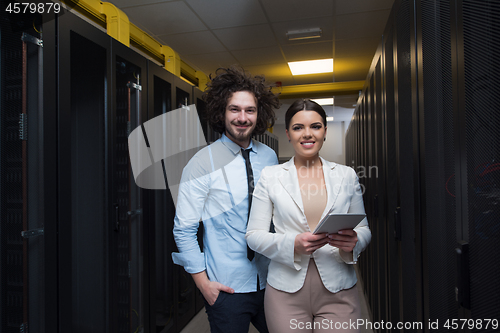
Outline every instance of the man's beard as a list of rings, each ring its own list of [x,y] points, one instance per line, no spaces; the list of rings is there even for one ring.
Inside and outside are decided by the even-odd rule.
[[[251,138],[254,128],[250,131],[246,130],[241,132],[240,131],[236,131],[233,127],[229,126],[226,130],[230,137],[231,137],[239,141],[245,141]],[[254,125],[251,123],[238,124],[230,123],[233,125],[249,125],[250,128]]]

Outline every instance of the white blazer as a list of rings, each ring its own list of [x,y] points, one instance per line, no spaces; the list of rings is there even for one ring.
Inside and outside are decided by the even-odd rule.
[[[293,158],[281,165],[269,166],[263,169],[253,194],[252,205],[246,236],[249,247],[271,259],[269,267],[267,282],[275,289],[291,293],[298,291],[303,285],[311,255],[299,255],[294,253],[294,245],[295,237],[301,233],[311,231],[308,225],[304,211],[298,180],[297,171]],[[352,255],[328,244],[317,250],[312,254],[324,285],[330,292],[336,292],[353,287],[357,281],[356,273],[352,265],[371,240],[371,234],[366,217],[358,225],[355,229],[358,239]],[[357,175],[352,168],[321,159],[327,193],[327,203],[321,218],[332,212],[339,213],[365,213],[361,189]],[[276,232],[269,232],[272,218]]]

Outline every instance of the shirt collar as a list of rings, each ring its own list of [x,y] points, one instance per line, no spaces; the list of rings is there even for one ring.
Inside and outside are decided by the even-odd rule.
[[[221,139],[220,139],[223,144],[235,154],[235,155],[239,153],[243,148],[234,142],[230,139],[223,132]],[[257,145],[252,141],[255,141],[251,138],[249,146],[245,149],[251,149],[251,152],[257,153]]]

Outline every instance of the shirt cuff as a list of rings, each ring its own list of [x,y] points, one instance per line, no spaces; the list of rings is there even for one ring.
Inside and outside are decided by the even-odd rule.
[[[193,274],[201,272],[206,270],[206,266],[204,254],[200,252],[182,252],[184,253],[173,252],[172,255],[173,262],[178,265],[183,266],[187,273]]]
[[[354,257],[354,249],[353,252],[346,252],[341,249],[339,249],[339,252],[340,256],[345,263],[348,264],[356,264],[357,262],[357,257]]]

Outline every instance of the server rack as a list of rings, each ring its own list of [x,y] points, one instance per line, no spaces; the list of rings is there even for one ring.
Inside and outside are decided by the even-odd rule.
[[[416,305],[419,293],[417,282],[417,267],[415,235],[415,214],[418,210],[415,199],[415,161],[413,149],[414,145],[413,129],[414,125],[413,112],[415,105],[412,86],[413,82],[415,61],[412,61],[412,56],[416,50],[412,41],[414,18],[411,2],[402,2],[395,5],[394,23],[395,37],[394,53],[396,58],[394,70],[395,91],[393,97],[395,102],[396,128],[396,144],[397,168],[399,172],[398,203],[398,210],[395,231],[398,236],[396,240],[400,243],[401,253],[399,260],[401,267],[401,272],[399,272],[400,286],[400,300],[399,305],[402,321],[418,322],[421,318],[418,313],[420,308]],[[388,95],[387,100],[392,97]]]
[[[255,140],[265,144],[275,151],[276,155],[279,156],[278,145],[278,137],[274,134],[268,131],[267,131],[262,134],[258,135],[254,135],[253,138]]]
[[[45,326],[45,315],[50,315],[50,311],[43,310],[47,303],[46,274],[49,264],[45,259],[45,253],[49,246],[43,237],[45,220],[44,209],[44,202],[38,194],[45,192],[43,174],[38,171],[44,160],[43,132],[41,120],[43,116],[43,96],[40,87],[43,81],[43,50],[40,46],[41,37],[40,32],[42,15],[20,15],[14,18],[2,12],[0,26],[2,33],[0,67],[1,72],[0,91],[1,98],[0,107],[0,195],[1,199],[0,212],[1,219],[0,232],[0,283],[2,287],[0,298],[0,331],[5,332],[17,332],[30,326]]]
[[[388,312],[387,320],[390,322],[399,322],[401,317],[398,302],[400,298],[399,281],[398,272],[401,271],[399,259],[402,255],[398,240],[401,236],[399,227],[400,215],[400,211],[398,208],[398,185],[397,180],[399,179],[396,152],[396,117],[395,112],[384,112],[384,110],[395,110],[395,99],[390,97],[394,95],[396,81],[394,74],[394,28],[390,27],[384,39],[384,64],[383,68],[387,78],[383,83],[383,91],[388,92],[381,97],[385,99],[382,109],[382,122],[385,127],[381,140],[385,151],[383,155],[382,167],[380,173],[384,175],[386,181],[381,186],[381,198],[385,201],[384,205],[386,226],[387,272],[387,278],[386,280],[388,288],[387,292]],[[383,194],[385,188],[386,195]]]
[[[144,250],[146,240],[144,212],[144,190],[138,187],[135,183],[129,161],[128,144],[128,134],[135,128],[141,125],[147,119],[148,62],[145,58],[111,38],[111,64],[113,83],[112,89],[114,93],[111,106],[115,110],[114,121],[114,157],[116,161],[114,168],[114,202],[118,203],[118,209],[120,213],[120,221],[119,232],[114,233],[116,245],[114,255],[118,264],[115,268],[118,274],[115,281],[110,282],[114,285],[116,281],[115,291],[118,299],[124,299],[129,298],[128,303],[121,302],[117,310],[118,322],[129,322],[127,327],[122,330],[140,331],[143,327],[147,327],[145,322],[146,314],[149,310],[146,295],[148,296],[148,281],[144,267],[144,261],[148,259],[149,253]]]
[[[175,289],[177,302],[177,318],[179,327],[185,326],[197,312],[196,303],[197,289],[190,274],[186,272],[182,266],[174,265],[174,277],[177,288]],[[174,78],[175,90],[175,102],[176,108],[180,108],[184,105],[187,106],[193,104],[192,91],[192,86],[178,78]],[[173,220],[172,220],[171,228],[173,229]]]
[[[162,332],[176,332],[176,296],[174,292],[174,266],[170,254],[174,249],[173,238],[171,226],[175,213],[175,208],[169,191],[158,191],[146,190],[149,200],[149,210],[151,214],[148,219],[149,235],[148,239],[150,258],[150,316],[149,321],[153,330]],[[172,101],[174,76],[155,64],[150,62],[148,66],[149,94],[148,105],[148,118],[151,119],[172,110]]]
[[[487,320],[499,320],[498,288],[499,262],[487,258],[496,258],[498,250],[492,243],[499,240],[498,224],[497,189],[500,179],[498,164],[498,113],[494,111],[500,95],[493,87],[498,80],[497,73],[487,69],[498,67],[498,60],[493,56],[498,52],[499,4],[493,1],[397,1],[392,10],[379,50],[376,54],[346,138],[347,161],[352,160],[354,166],[369,166],[373,164],[383,169],[378,178],[360,182],[366,184],[365,205],[373,235],[372,244],[360,261],[365,288],[373,313],[373,321],[419,325],[404,329],[414,331],[496,331],[492,324],[486,327]],[[468,323],[454,327],[453,322]],[[386,326],[385,331],[394,331]]]
[[[457,6],[451,8],[457,12],[452,22],[461,27],[452,33],[458,51],[451,64],[457,65],[457,79],[454,87],[457,98],[453,101],[458,105],[456,118],[457,132],[466,135],[458,138],[459,150],[455,149],[459,161],[461,178],[456,180],[457,215],[462,215],[461,242],[469,244],[461,248],[462,252],[460,258],[462,264],[459,268],[458,275],[464,278],[458,282],[459,292],[458,299],[464,309],[470,309],[470,317],[475,319],[500,317],[496,309],[500,308],[500,301],[498,297],[500,290],[498,280],[490,277],[499,276],[500,264],[498,260],[487,260],[487,258],[498,258],[499,250],[496,245],[500,239],[498,224],[500,213],[498,206],[498,185],[500,181],[498,166],[500,147],[498,128],[500,121],[498,110],[499,93],[495,87],[499,80],[497,72],[488,69],[498,68],[499,62],[496,56],[499,50],[498,42],[500,3],[493,1],[477,2],[468,0],[457,2]],[[464,251],[468,247],[469,259]],[[467,276],[471,284],[468,291]],[[469,314],[465,310],[463,316]],[[476,326],[475,331],[481,330]]]
[[[198,87],[192,86],[192,95],[193,99],[192,103],[196,106],[198,115],[202,128],[205,139],[208,145],[211,141],[210,138],[215,139],[217,133],[212,130],[209,125],[206,113],[206,103],[204,102],[202,97],[203,93]],[[204,299],[201,293],[198,288],[195,288],[195,309],[196,313],[201,310],[204,306]],[[201,250],[203,247],[203,235],[204,230],[203,226],[203,222],[201,222],[199,227],[198,234],[198,240]]]
[[[112,40],[100,31],[68,13],[58,18],[58,76],[58,147],[57,151],[59,188],[59,212],[59,262],[66,263],[58,273],[61,314],[59,321],[59,331],[87,331],[104,332],[108,330],[118,332],[128,331],[131,326],[131,287],[128,267],[130,259],[130,225],[127,213],[130,209],[128,158],[124,158],[124,139],[127,135],[128,111],[130,106],[122,75],[127,75],[128,67],[123,72],[117,70],[117,59],[112,47]]]
[[[173,109],[179,103],[192,104],[201,93],[129,48],[116,41],[99,29],[67,12],[57,16],[44,15],[41,22],[34,25],[32,16],[20,31],[14,31],[2,19],[1,84],[0,156],[2,209],[2,229],[0,243],[2,266],[0,273],[2,300],[0,318],[1,331],[62,332],[179,332],[202,306],[201,296],[190,276],[172,263],[171,252],[176,250],[172,235],[172,227],[175,211],[169,191],[142,190],[135,185],[128,160],[127,137],[130,131],[147,120]],[[19,115],[22,111],[22,32],[29,32],[38,39],[37,31],[43,31],[43,48],[33,44],[27,46],[27,111],[30,121],[26,124],[31,141],[19,140]],[[22,226],[23,204],[28,206],[27,225]],[[22,196],[23,180],[28,181],[26,197]],[[28,231],[24,247],[20,231]],[[22,175],[25,162],[26,177]],[[27,155],[23,158],[23,144]]]

